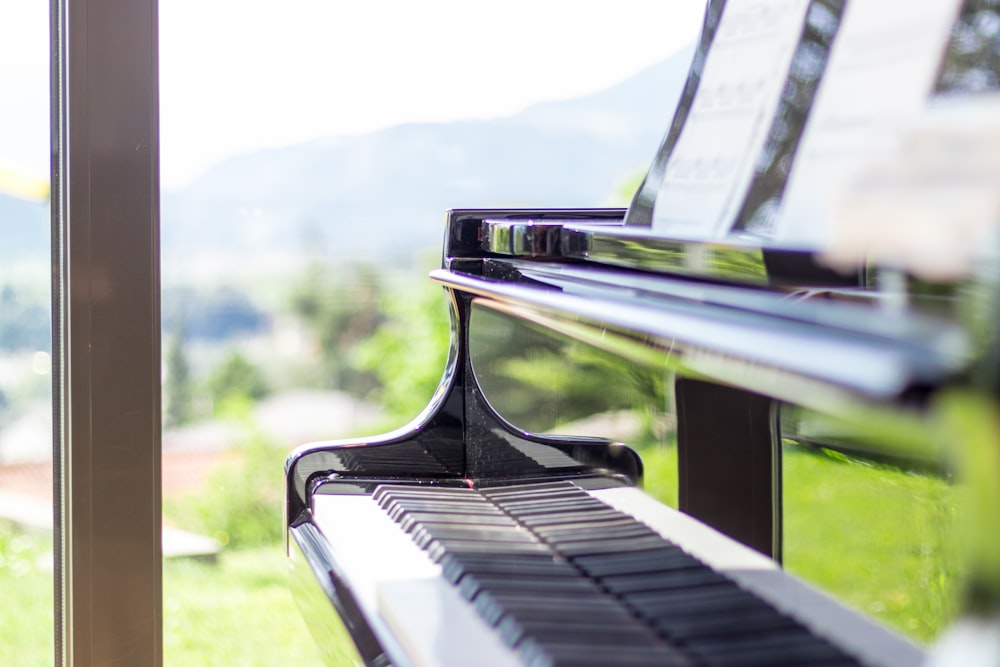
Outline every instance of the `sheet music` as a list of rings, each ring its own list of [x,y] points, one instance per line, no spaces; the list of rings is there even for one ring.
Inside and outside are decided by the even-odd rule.
[[[922,108],[933,85],[951,28],[960,6],[959,0],[865,0],[848,4],[798,150],[774,229],[752,231],[774,236],[780,245],[813,248],[822,245],[828,235],[830,213],[835,195],[868,155],[891,149],[898,136],[897,126],[913,117]]]
[[[1000,254],[1000,133],[1000,92],[932,99],[917,119],[901,131],[896,148],[866,165],[837,196],[831,211],[833,218],[829,241],[823,245],[824,261],[832,265],[851,268],[867,260],[904,270],[930,280],[955,280],[995,270]]]
[[[741,202],[752,175],[754,162],[770,127],[793,54],[800,38],[808,0],[728,0],[706,62],[703,76],[689,114],[670,159],[654,206],[652,228],[656,233],[674,237],[707,238],[719,235],[731,221],[735,210]]]

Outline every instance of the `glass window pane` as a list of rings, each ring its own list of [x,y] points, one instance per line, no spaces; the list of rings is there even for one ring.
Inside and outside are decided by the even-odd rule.
[[[449,332],[445,298],[424,276],[439,262],[444,211],[453,207],[622,205],[627,202],[667,126],[688,66],[703,7],[699,2],[576,3],[515,1],[498,5],[457,1],[367,3],[304,0],[282,5],[255,0],[171,0],[160,5],[164,427],[163,450],[164,521],[174,535],[200,546],[201,560],[169,558],[172,542],[165,542],[165,663],[316,664],[318,656],[287,591],[279,525],[283,458],[305,441],[384,432],[415,416],[429,400],[445,367]]]
[[[0,0],[0,161],[0,590],[4,590],[4,603],[0,609],[0,663],[50,665],[53,659],[52,518],[52,425],[51,414],[48,179],[49,165],[49,31],[48,4]]]

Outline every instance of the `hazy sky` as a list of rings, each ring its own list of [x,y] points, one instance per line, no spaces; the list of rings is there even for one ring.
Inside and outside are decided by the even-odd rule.
[[[504,116],[539,101],[564,98],[600,90],[667,56],[697,36],[704,0],[619,0],[612,2],[557,0],[507,0],[487,3],[470,0],[397,1],[393,0],[160,0],[161,168],[164,188],[180,187],[216,161],[233,154],[339,134],[357,134],[404,122]],[[48,168],[47,0],[0,0],[0,164],[44,177]]]

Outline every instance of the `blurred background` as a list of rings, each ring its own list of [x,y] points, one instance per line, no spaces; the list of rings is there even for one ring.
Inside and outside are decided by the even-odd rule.
[[[423,408],[443,370],[449,328],[442,293],[424,277],[438,262],[446,208],[625,205],[656,151],[686,74],[704,6],[697,1],[593,3],[518,0],[490,5],[457,1],[349,3],[300,0],[278,5],[257,0],[171,0],[160,5],[161,216],[164,434],[163,439],[165,660],[166,664],[318,664],[318,658],[287,592],[280,538],[281,465],[290,448],[311,440],[359,435],[399,426]],[[0,586],[8,602],[0,613],[0,663],[43,665],[52,663],[51,502],[51,405],[49,279],[49,7],[43,0],[0,0],[0,373]]]

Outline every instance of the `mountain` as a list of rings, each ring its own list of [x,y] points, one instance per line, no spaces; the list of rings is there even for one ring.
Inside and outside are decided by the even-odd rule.
[[[337,137],[234,157],[215,166],[184,190],[163,193],[161,233],[164,271],[183,275],[189,266],[212,266],[219,272],[258,267],[277,257],[301,257],[308,243],[336,257],[378,257],[390,260],[413,259],[414,253],[440,248],[444,212],[451,207],[573,207],[605,205],[621,195],[622,182],[646,169],[670,120],[690,62],[691,47],[617,85],[588,96],[532,106],[515,115],[499,119],[400,125],[358,137]],[[0,194],[0,263],[28,259],[48,261],[48,204],[26,202]]]
[[[165,264],[207,261],[223,252],[245,265],[280,254],[300,254],[307,243],[319,244],[336,257],[372,256],[389,259],[413,257],[414,251],[439,248],[444,211],[453,207],[544,207],[605,205],[620,192],[622,182],[646,169],[670,120],[693,53],[689,48],[609,89],[581,98],[534,105],[513,116],[499,119],[400,125],[357,137],[337,137],[234,157],[218,164],[187,188],[163,195],[162,239]]]

